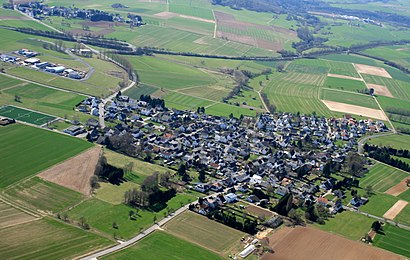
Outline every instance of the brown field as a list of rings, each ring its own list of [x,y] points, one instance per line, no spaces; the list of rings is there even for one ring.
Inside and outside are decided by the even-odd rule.
[[[10,227],[16,225],[29,222],[38,219],[33,216],[19,210],[7,204],[0,200],[0,228]]]
[[[387,190],[385,193],[390,195],[397,196],[404,192],[409,188],[406,183],[406,181],[408,178],[407,176],[406,178],[401,181],[401,182]]]
[[[397,201],[383,216],[385,218],[393,220],[406,206],[408,203],[408,202],[401,200]]]
[[[381,110],[368,108],[359,106],[342,103],[332,101],[324,100],[320,100],[332,111],[341,112],[343,113],[354,114],[366,117],[383,120],[387,121],[387,117],[385,115]]]
[[[246,211],[250,214],[258,216],[263,216],[266,220],[274,215],[274,213],[268,210],[258,207],[254,205],[249,205],[251,206],[246,207]]]
[[[362,74],[367,74],[384,77],[388,78],[392,78],[390,75],[384,68],[372,66],[360,64],[354,64],[355,67],[358,72]]]
[[[46,180],[68,188],[79,192],[85,195],[89,196],[91,193],[90,181],[90,177],[95,174],[95,168],[99,158],[101,151],[101,147],[94,147],[72,158],[54,166],[40,173],[38,176]]]
[[[364,80],[360,78],[350,77],[352,76],[347,76],[343,75],[335,74],[328,73],[327,76],[332,77],[346,79],[361,81],[362,81]]]
[[[256,24],[239,21],[237,21],[233,15],[225,13],[219,11],[215,11],[214,14],[218,25],[224,26],[246,31],[249,28],[256,28],[261,30],[265,30],[272,31],[276,33],[283,34],[287,35],[287,37],[296,38],[296,32],[280,27],[263,25]],[[259,39],[248,36],[230,33],[225,32],[217,31],[217,37],[225,37],[232,41],[238,42],[270,50],[277,51],[283,48],[282,44],[278,42],[272,42],[267,40]]]
[[[160,18],[164,18],[166,19],[176,17],[178,16],[178,14],[171,12],[161,12],[154,15],[155,16]]]
[[[102,36],[111,33],[116,31],[113,29],[103,29],[99,31],[94,31],[96,30],[91,31],[88,31],[80,29],[72,29],[74,30],[69,30],[70,33],[74,35],[84,35],[82,36],[91,35],[89,34],[96,36]]]
[[[25,16],[0,16],[0,20],[29,20],[31,19]]]
[[[387,251],[367,245],[361,242],[349,240],[340,236],[328,233],[323,231],[308,227],[298,227],[294,228],[283,228],[273,234],[269,238],[269,244],[275,253],[267,253],[263,255],[262,260],[279,259],[285,260],[286,259],[292,260],[297,259],[305,259],[326,260],[330,259],[335,260],[344,259],[348,260],[353,259],[367,259],[371,260],[380,259],[401,259],[401,257]]]
[[[375,94],[389,97],[393,97],[393,96],[387,87],[385,86],[373,84],[367,84],[368,88],[373,88],[375,92]]]

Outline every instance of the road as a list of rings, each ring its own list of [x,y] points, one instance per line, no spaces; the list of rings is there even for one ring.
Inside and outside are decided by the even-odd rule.
[[[173,213],[167,216],[144,231],[131,239],[122,243],[112,247],[93,254],[79,259],[84,260],[94,260],[98,258],[115,252],[123,249],[127,247],[132,245],[150,234],[156,230],[160,229],[161,227],[162,226],[174,218],[187,210],[188,210],[189,203],[179,209]]]
[[[379,137],[391,135],[395,134],[397,133],[391,132],[387,132],[385,133],[376,134],[369,136],[367,136],[363,138],[358,141],[358,153],[360,154],[364,154],[364,147],[363,147],[365,142],[371,139],[377,138]]]

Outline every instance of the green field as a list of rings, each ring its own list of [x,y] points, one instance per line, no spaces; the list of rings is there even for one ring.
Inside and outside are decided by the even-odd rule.
[[[338,214],[326,221],[324,225],[315,224],[315,226],[325,231],[332,233],[338,234],[353,240],[358,240],[366,233],[370,230],[371,225],[374,221],[374,219],[365,216],[354,212],[349,211],[345,211]]]
[[[373,242],[373,245],[393,252],[402,255],[406,257],[410,257],[410,249],[408,246],[410,243],[410,231],[405,230],[391,225],[385,225],[383,228],[384,235],[382,234],[377,234]]]
[[[402,81],[388,78],[371,75],[363,74],[363,76],[364,80],[368,83],[379,85],[386,86],[394,97],[405,100],[410,101],[410,84],[407,82]]]
[[[0,128],[0,140],[1,144],[0,151],[0,165],[3,165],[0,169],[0,188],[6,187],[26,177],[30,176],[55,164],[61,161],[71,157],[92,146],[92,144],[79,139],[40,129],[22,125],[16,124]]]
[[[408,204],[395,218],[394,220],[402,224],[408,225],[409,227],[410,223],[410,204]],[[407,193],[408,195],[407,200],[409,203],[410,197],[410,189],[409,189],[404,193]]]
[[[26,207],[55,213],[74,205],[84,198],[82,194],[61,186],[43,180],[37,177],[34,177],[19,183],[6,190],[5,195],[12,201],[18,204],[24,205]]]
[[[385,146],[394,148],[399,149],[408,149],[410,146],[410,135],[387,135],[389,136],[384,136],[370,139],[367,143],[380,146]]]
[[[399,200],[395,197],[390,195],[380,193],[376,193],[376,194],[370,197],[368,202],[364,205],[359,208],[362,211],[376,216],[381,217]]]
[[[399,45],[397,46],[386,46],[369,49],[363,51],[363,53],[374,56],[383,58],[392,61],[405,67],[410,67],[410,45]]]
[[[377,104],[372,97],[367,95],[355,93],[351,93],[334,90],[328,89],[323,89],[321,93],[321,97],[323,100],[327,100],[337,102],[353,105],[371,108],[374,109],[379,109],[378,105]]]
[[[327,60],[328,65],[330,66],[330,70],[329,73],[334,74],[342,75],[347,76],[358,78],[360,78],[360,76],[356,70],[352,63],[346,62],[339,62],[335,61]]]
[[[166,231],[178,237],[192,242],[210,250],[218,253],[222,255],[227,255],[233,252],[234,254],[238,246],[241,238],[245,235],[245,233],[229,227],[212,220],[193,212],[185,212],[168,223],[165,227]]]
[[[127,181],[117,185],[106,182],[101,182],[99,183],[100,187],[94,191],[95,193],[95,198],[96,198],[102,201],[110,203],[116,205],[118,205],[124,202],[124,193],[129,190],[132,189],[139,189],[140,185],[130,181]]]
[[[136,209],[122,204],[116,205],[96,199],[89,199],[80,204],[68,212],[69,218],[77,220],[84,216],[91,228],[98,230],[112,237],[115,235],[117,238],[128,239],[140,232],[140,228],[144,229],[152,225],[154,216],[159,220],[166,214],[166,208],[156,212],[152,210],[142,210],[138,211],[136,220],[129,219],[129,211]],[[179,194],[167,202],[167,207],[175,210],[186,204],[196,199],[189,195]],[[117,222],[118,228],[114,229],[112,226],[113,222]]]
[[[56,117],[51,116],[32,111],[12,106],[5,106],[0,108],[0,116],[11,118],[20,121],[40,126],[52,121],[56,119]]]
[[[123,93],[123,94],[128,96],[131,98],[136,99],[138,100],[141,96],[142,95],[150,95],[157,91],[158,89],[158,88],[150,86],[149,86],[142,84],[138,85],[140,86],[135,86]]]
[[[398,196],[399,198],[409,202],[410,204],[410,189],[407,189],[406,191],[402,193]]]
[[[381,192],[385,192],[390,188],[401,182],[409,174],[398,169],[379,163],[375,164],[377,165],[372,166],[366,176],[360,179],[360,187],[365,188],[370,185],[376,191]]]
[[[332,77],[327,77],[323,87],[328,88],[337,89],[355,92],[358,92],[358,90],[365,90],[366,86],[364,82],[356,80],[345,79]]]
[[[222,259],[220,256],[199,246],[174,236],[162,231],[156,231],[142,240],[135,245],[115,253],[102,258],[103,259],[145,259],[149,260],[156,259],[176,259],[180,260],[201,259],[205,260],[210,259]]]
[[[16,208],[9,205],[2,201],[0,201],[0,229],[3,228],[10,226],[16,225],[34,220],[35,219],[33,216],[26,213]]]
[[[73,258],[94,250],[100,249],[114,244],[114,242],[78,228],[67,225],[48,218],[43,219],[6,228],[0,229],[0,237],[5,238],[0,245],[1,256],[5,259],[64,259]]]

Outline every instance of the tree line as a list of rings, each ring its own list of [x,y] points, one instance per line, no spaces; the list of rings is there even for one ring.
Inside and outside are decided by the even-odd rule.
[[[393,148],[387,147],[382,147],[371,145],[365,144],[364,146],[364,150],[368,153],[369,157],[387,164],[405,171],[410,172],[410,165],[402,160],[393,158],[392,155],[406,158],[410,158],[409,155],[409,151],[407,150],[398,150]]]

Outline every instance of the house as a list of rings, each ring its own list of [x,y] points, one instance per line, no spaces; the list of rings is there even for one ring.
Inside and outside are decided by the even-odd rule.
[[[40,59],[36,58],[29,58],[23,61],[26,63],[31,64],[33,65],[37,63],[40,63]]]
[[[210,185],[204,184],[196,184],[194,188],[196,191],[204,193],[208,191],[210,187],[208,186]]]
[[[282,218],[278,215],[277,215],[275,216],[274,216],[265,222],[264,225],[269,227],[272,228],[276,228],[280,226],[283,222]]]
[[[283,186],[279,186],[276,190],[275,193],[281,196],[283,196],[287,194],[289,192],[287,188]]]
[[[247,200],[247,201],[252,203],[256,203],[260,201],[260,200],[257,196],[253,195],[251,195],[245,199]]]
[[[76,136],[82,133],[86,132],[84,128],[80,126],[70,126],[70,127],[64,130],[63,132],[64,132],[73,136]]]
[[[237,201],[238,201],[237,196],[237,195],[233,193],[230,193],[224,196],[226,202],[229,203],[233,203]]]
[[[318,197],[316,201],[318,203],[326,207],[327,206],[329,202],[327,198],[322,197]]]

